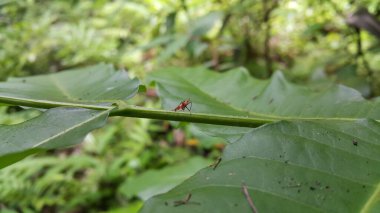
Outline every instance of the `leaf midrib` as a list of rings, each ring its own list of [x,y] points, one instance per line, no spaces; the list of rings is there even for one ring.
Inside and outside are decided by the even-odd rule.
[[[371,208],[372,205],[376,203],[376,201],[379,202],[380,198],[379,199],[380,195],[380,183],[379,183],[369,199],[368,200],[363,206],[360,212],[363,213],[365,213],[370,212]]]
[[[71,101],[75,101],[76,100],[57,80],[55,76],[56,75],[48,75],[51,80],[52,80],[53,84],[54,85],[55,85],[58,90],[59,91]]]
[[[39,143],[38,143],[31,147],[36,148],[37,148],[43,145],[51,140],[55,139],[83,125],[104,115],[105,114],[109,113],[110,110],[106,110],[104,111],[100,111],[96,116],[90,117],[90,118],[79,123],[58,133],[51,137],[49,137]]]
[[[312,123],[324,129],[327,129],[339,134],[345,135],[349,137],[356,138],[358,138],[359,137],[350,134],[349,133],[337,130],[327,125],[323,125],[317,122]],[[360,140],[361,141],[362,141],[370,145],[379,146],[380,146],[380,144],[372,143],[371,142],[366,140],[362,138],[359,138]],[[366,128],[372,132],[373,132],[378,135],[378,133],[373,131],[372,129],[368,128],[368,126],[363,126],[363,125],[360,127]],[[337,135],[336,133],[335,135]]]

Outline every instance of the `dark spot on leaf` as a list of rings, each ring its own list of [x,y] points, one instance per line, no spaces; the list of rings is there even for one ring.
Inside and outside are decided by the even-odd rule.
[[[253,99],[251,100],[255,100],[258,96],[255,96],[251,98]]]
[[[351,191],[348,189],[345,191],[348,193]]]
[[[268,102],[268,104],[271,104],[273,102],[273,98],[269,100],[271,101]]]
[[[297,193],[300,193],[302,191],[299,189],[298,188]]]
[[[292,176],[290,180],[293,181],[294,179]]]
[[[233,205],[236,207],[239,205],[236,203]]]
[[[316,188],[312,186],[311,185],[309,189],[312,191],[314,191]]]
[[[278,184],[281,184],[281,181],[278,181]]]
[[[356,146],[358,145],[358,142],[354,140],[352,140],[353,145]]]
[[[363,190],[365,188],[367,187],[364,185],[362,185]]]
[[[367,160],[366,163],[367,164],[370,162]]]
[[[246,158],[246,156],[241,157],[244,158]]]
[[[165,201],[164,205],[165,203],[165,206],[168,206],[168,202]]]
[[[285,162],[283,163],[288,164],[289,160],[285,160]]]
[[[280,158],[282,158],[282,155],[279,155]]]
[[[22,83],[25,83],[27,81],[24,79],[22,79]]]
[[[325,186],[325,189],[329,189],[330,187],[329,186]]]

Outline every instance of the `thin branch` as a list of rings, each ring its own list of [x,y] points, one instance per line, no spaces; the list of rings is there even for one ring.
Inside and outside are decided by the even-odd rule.
[[[79,103],[59,102],[55,101],[39,100],[5,97],[0,97],[0,103],[4,104],[22,106],[45,109],[48,109],[58,107],[62,107],[83,108],[97,110],[108,110],[112,109],[110,116],[117,116],[130,117],[154,119],[177,121],[208,124],[245,127],[258,127],[264,124],[270,123],[282,120],[326,120],[349,121],[355,121],[359,119],[355,118],[333,118],[311,117],[302,117],[282,116],[267,114],[261,114],[253,112],[247,112],[246,116],[240,114],[235,116],[227,115],[204,113],[198,113],[178,112],[134,106],[125,106],[118,108],[114,105],[96,105],[100,103],[91,103],[85,104]]]
[[[225,13],[225,15],[222,22],[222,25],[218,33],[217,37],[220,38],[222,35],[230,20],[233,14],[233,12],[236,8],[236,7],[241,5],[243,4],[245,0],[241,0],[234,5],[229,7],[229,8]]]
[[[361,30],[359,28],[355,27],[356,32],[357,36],[357,41],[356,39],[357,47],[357,59],[362,59],[363,63],[364,66],[368,73],[368,77],[373,77],[373,75],[374,71],[371,69],[369,64],[365,57],[362,47]]]
[[[357,57],[359,57],[363,55],[362,46],[361,34],[361,30],[359,28],[355,27],[355,29],[357,37],[356,43],[357,45]]]
[[[0,96],[0,103],[2,103],[12,105],[25,106],[29,107],[38,108],[48,109],[58,107],[73,107],[90,109],[99,110],[108,110],[114,108],[114,106],[105,106],[88,103],[89,104],[83,103],[78,103],[60,102],[56,101],[40,100],[27,99],[23,98]]]
[[[273,74],[272,59],[271,61],[270,50],[271,28],[270,18],[271,14],[278,4],[278,1],[276,0],[274,1],[273,6],[272,4],[270,8],[268,5],[268,1],[266,0],[262,0],[264,11],[263,22],[265,25],[265,31],[264,50],[264,57],[265,59],[267,72],[269,77]]]
[[[229,22],[232,15],[230,12],[226,14],[223,19],[221,28],[220,29],[217,36],[219,38],[221,37]]]
[[[211,165],[211,166],[213,169],[214,171],[216,169],[222,160],[222,159],[223,158],[219,157],[216,162]]]
[[[186,205],[190,200],[192,196],[192,195],[190,192],[184,200],[182,200],[174,201],[174,206],[176,207],[182,205]]]
[[[258,213],[258,211],[253,202],[251,197],[250,197],[248,189],[245,183],[242,184],[242,188],[243,194],[244,194],[246,199],[248,202],[251,209],[253,213]]]

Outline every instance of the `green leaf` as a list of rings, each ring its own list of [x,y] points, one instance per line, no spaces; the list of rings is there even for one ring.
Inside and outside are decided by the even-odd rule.
[[[191,37],[187,35],[179,35],[175,36],[173,41],[167,45],[157,58],[158,63],[159,62],[162,62],[173,56],[175,54],[182,48],[186,46]]]
[[[205,34],[214,26],[216,22],[222,19],[223,15],[223,13],[221,12],[212,12],[194,21],[193,22],[190,26],[190,34],[193,36],[201,36]]]
[[[216,212],[252,212],[247,197],[243,192],[243,184],[248,187],[248,193],[259,212],[376,212],[380,202],[380,133],[380,124],[367,118],[380,120],[379,99],[371,101],[366,100],[355,90],[342,86],[332,86],[319,90],[293,84],[288,82],[281,73],[276,73],[270,81],[252,79],[245,70],[240,68],[222,74],[214,73],[202,68],[180,69],[172,68],[153,73],[150,78],[155,81],[165,109],[172,109],[185,99],[190,98],[192,102],[192,112],[268,119],[276,122],[255,129],[223,127],[203,125],[202,130],[209,134],[230,140],[231,144],[227,145],[221,162],[216,169],[206,168],[169,192],[152,198],[144,205],[142,212]],[[175,202],[182,204],[176,207]]]
[[[80,143],[86,135],[89,132],[104,125],[108,116],[110,110],[105,110],[101,111],[85,109],[71,108],[55,108],[46,111],[39,116],[23,123],[8,126],[4,125],[0,126],[0,133],[1,137],[0,144],[0,169],[22,159],[28,155],[32,154],[38,151],[65,147]]]
[[[141,47],[141,49],[146,50],[148,49],[157,47],[161,45],[167,44],[172,41],[176,37],[173,35],[161,35],[163,36],[159,36],[148,43]]]
[[[113,103],[120,99],[125,100],[131,98],[137,93],[139,85],[139,80],[135,79],[129,79],[125,71],[115,71],[112,65],[100,64],[98,65],[51,74],[22,78],[10,78],[6,83],[0,83],[0,102],[31,106],[35,105],[39,107],[46,106],[47,108],[56,106],[57,104],[61,106],[76,106],[81,107],[85,105],[95,106],[93,108],[102,103]],[[102,108],[100,105],[98,108]]]
[[[189,179],[169,192],[152,198],[143,207],[142,212],[251,212],[246,195],[242,192],[244,183],[248,189],[248,194],[259,212],[378,212],[380,204],[380,123],[370,120],[359,120],[357,121],[335,121],[331,122],[313,121],[283,121],[263,126],[242,134],[240,139],[226,147],[221,163],[215,170],[211,168],[205,168]],[[175,201],[184,200],[191,192],[192,196],[188,203],[178,206],[174,205]]]
[[[358,91],[341,85],[333,86],[317,91],[304,86],[295,85],[287,81],[284,77],[281,72],[275,73],[271,80],[260,80],[252,78],[245,69],[239,68],[229,71],[223,74],[212,72],[204,68],[169,68],[154,73],[149,77],[155,81],[165,109],[173,109],[183,100],[190,98],[192,102],[192,112],[237,116],[267,119],[275,121],[282,120],[297,120],[301,119],[308,120],[356,120],[362,118],[371,118],[376,120],[380,120],[380,101],[369,101],[364,99]]]
[[[171,189],[177,185],[181,182],[188,178],[200,169],[210,164],[212,162],[199,157],[195,157],[186,162],[159,170],[155,171],[151,170],[144,173],[139,176],[130,178],[125,181],[119,189],[121,194],[125,196],[131,197],[136,195],[142,199],[142,200],[146,200],[155,195],[166,192]]]

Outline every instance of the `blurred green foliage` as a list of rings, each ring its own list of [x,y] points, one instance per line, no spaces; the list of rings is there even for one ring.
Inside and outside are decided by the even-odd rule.
[[[245,66],[254,77],[267,78],[275,70],[281,70],[293,81],[319,87],[336,82],[356,88],[368,98],[380,94],[380,58],[377,38],[362,29],[360,40],[364,55],[358,56],[358,33],[346,23],[346,17],[361,7],[366,7],[368,11],[378,17],[380,13],[380,2],[376,0],[342,0],[320,1],[314,0],[298,1],[218,0],[214,1],[194,0],[113,0],[56,0],[52,1],[36,0],[0,0],[0,79],[3,80],[10,76],[22,76],[53,72],[68,68],[103,62],[113,63],[117,68],[125,68],[133,76],[137,76],[144,80],[146,74],[157,68],[174,65],[179,66],[202,65],[221,72],[234,67]],[[185,126],[182,130],[174,129],[170,123],[140,119],[123,119],[113,118],[106,127],[89,135],[81,146],[42,154],[27,159],[0,171],[0,211],[33,212],[96,212],[109,210],[114,212],[137,211],[142,204],[137,196],[126,196],[118,188],[128,179],[152,169],[159,169],[183,162],[195,155],[216,159],[225,142],[200,134],[193,126]],[[36,116],[39,112],[2,107],[0,113],[0,124],[14,124]],[[148,87],[147,96],[139,95],[132,103],[149,107],[159,107],[154,93]]]
[[[0,78],[4,79],[10,75],[26,75],[50,72],[87,64],[93,64],[100,61],[113,63],[120,67],[129,69],[141,77],[158,65],[186,65],[200,64],[220,70],[242,65],[248,67],[254,76],[268,77],[268,60],[272,70],[279,69],[285,71],[291,78],[305,81],[315,69],[321,69],[329,75],[339,72],[346,65],[357,65],[355,72],[356,76],[365,75],[367,71],[356,57],[356,31],[346,24],[345,18],[359,8],[365,6],[374,14],[378,13],[380,5],[376,0],[346,1],[331,0],[321,4],[316,0],[300,1],[287,0],[281,1],[263,1],[241,0],[227,1],[223,0],[207,2],[198,0],[164,1],[143,0],[139,1],[107,1],[103,0],[65,1],[18,0],[5,2],[0,8],[0,41],[2,45],[0,52]],[[378,50],[372,48],[377,44],[376,38],[363,32],[362,45],[367,52],[371,68],[375,69],[380,62],[375,54]]]
[[[0,24],[0,40],[2,44],[0,51],[0,67],[2,79],[10,75],[28,75],[55,71],[71,67],[88,64],[92,64],[102,61],[109,62],[125,66],[129,66],[133,57],[127,54],[127,48],[131,45],[147,42],[149,38],[143,35],[149,35],[149,28],[140,26],[150,21],[148,8],[133,2],[115,1],[111,2],[102,0],[94,1],[13,1],[0,8],[1,19]]]

